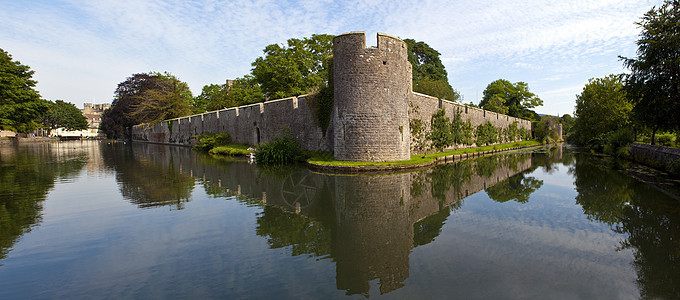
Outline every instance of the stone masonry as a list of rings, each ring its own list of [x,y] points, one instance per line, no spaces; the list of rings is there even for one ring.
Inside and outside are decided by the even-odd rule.
[[[326,128],[321,128],[318,121],[314,97],[305,95],[215,111],[155,123],[133,126],[131,138],[135,141],[181,145],[192,145],[193,136],[209,133],[228,132],[234,142],[256,146],[260,143],[267,143],[284,134],[291,134],[305,149],[333,151],[336,159],[351,161],[387,161],[408,160],[411,154],[415,154],[409,126],[410,120],[419,119],[428,131],[432,115],[443,108],[447,117],[452,118],[459,113],[464,121],[469,121],[475,127],[488,121],[498,128],[506,128],[512,125],[531,131],[531,122],[501,114],[463,105],[450,101],[413,92],[411,65],[407,58],[407,46],[401,39],[384,34],[377,34],[378,47],[366,47],[364,32],[352,32],[335,36],[334,41],[334,105],[331,115],[331,124]]]

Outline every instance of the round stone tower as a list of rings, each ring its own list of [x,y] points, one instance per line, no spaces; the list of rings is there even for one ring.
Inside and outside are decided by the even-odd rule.
[[[412,71],[407,54],[407,45],[400,39],[384,34],[377,34],[377,48],[366,48],[365,32],[351,32],[334,37],[333,43],[334,117],[334,155],[336,160],[355,161],[369,161],[373,162],[405,160],[410,159],[410,134],[408,114],[409,100],[412,89]]]

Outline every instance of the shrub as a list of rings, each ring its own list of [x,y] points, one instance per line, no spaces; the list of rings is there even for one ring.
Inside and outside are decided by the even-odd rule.
[[[486,123],[481,124],[477,127],[476,134],[476,142],[477,146],[482,146],[488,144],[497,142],[498,138],[498,130],[491,122],[487,121]]]
[[[277,137],[273,142],[260,144],[255,152],[255,157],[258,164],[269,165],[276,165],[291,164],[304,161],[307,157],[307,153],[290,134],[287,134],[282,137]]]
[[[671,146],[675,138],[673,134],[671,133],[661,133],[656,135],[656,144],[664,146]]]
[[[223,146],[229,144],[231,140],[228,133],[220,133],[216,134],[205,134],[197,136],[196,137],[198,140],[197,144],[193,148],[193,149],[204,152],[207,152],[214,148],[218,146]]]
[[[676,159],[671,161],[667,164],[666,169],[668,172],[677,176],[680,176],[680,159]]]

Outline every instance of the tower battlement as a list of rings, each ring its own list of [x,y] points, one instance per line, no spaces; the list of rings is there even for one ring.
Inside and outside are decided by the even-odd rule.
[[[406,160],[410,158],[410,144],[408,110],[409,98],[411,91],[411,65],[408,60],[406,43],[399,39],[385,34],[377,34],[377,47],[366,47],[365,32],[351,32],[334,37],[333,43],[334,63],[333,67],[334,91],[334,140],[335,156],[336,160],[361,161],[385,161]]]

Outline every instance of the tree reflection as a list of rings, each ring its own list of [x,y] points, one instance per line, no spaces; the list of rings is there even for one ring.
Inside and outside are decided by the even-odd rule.
[[[539,180],[534,177],[526,177],[525,174],[518,174],[507,179],[493,186],[487,188],[486,191],[487,195],[493,200],[501,203],[513,200],[519,203],[524,203],[528,202],[530,195],[540,188],[543,184],[543,180]]]
[[[105,164],[116,171],[116,178],[122,195],[132,203],[141,208],[164,206],[172,206],[176,209],[182,209],[185,202],[189,201],[195,182],[193,177],[179,171],[176,166],[174,153],[155,152],[153,156],[143,152],[149,146],[136,144],[132,146],[120,145],[109,145],[103,149],[103,156]]]
[[[578,157],[571,171],[574,176],[576,189],[578,193],[575,200],[582,208],[588,219],[601,222],[611,226],[619,222],[624,207],[631,202],[632,191],[628,185],[633,183],[631,178],[616,171],[606,164],[606,161],[587,154],[581,154]]]
[[[622,242],[619,250],[630,249],[634,255],[634,266],[638,276],[637,281],[642,299],[676,299],[680,297],[680,257],[680,203],[668,197],[661,192],[624,174],[613,167],[616,162],[606,158],[601,158],[586,154],[577,154],[575,163],[570,171],[575,177],[575,183],[578,193],[576,200],[590,220],[611,225],[614,231],[627,237]]]
[[[42,220],[42,206],[47,194],[54,186],[55,180],[69,178],[80,172],[87,162],[87,155],[79,151],[71,151],[61,152],[59,145],[40,144],[26,147],[1,147],[0,152],[0,259],[5,258],[16,241],[24,234],[28,232]]]

